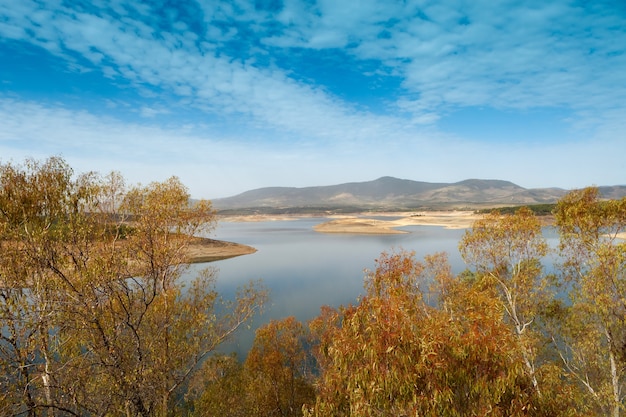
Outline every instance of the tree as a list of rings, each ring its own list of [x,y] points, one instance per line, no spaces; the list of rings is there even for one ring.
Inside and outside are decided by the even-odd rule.
[[[311,383],[311,364],[306,350],[305,341],[306,334],[304,326],[292,316],[281,320],[274,320],[257,330],[254,342],[244,364],[244,369],[251,379],[250,389],[253,393],[253,408],[250,415],[291,417],[302,415],[302,405],[314,403],[314,393]]]
[[[24,413],[32,416],[45,407],[55,407],[55,365],[54,361],[60,341],[59,335],[52,332],[58,322],[58,306],[62,303],[49,261],[54,258],[60,245],[68,236],[66,225],[70,219],[75,220],[72,195],[88,194],[82,186],[88,176],[80,178],[75,183],[71,182],[72,171],[64,161],[58,158],[51,158],[44,163],[28,160],[23,168],[10,165],[0,165],[0,243],[3,255],[0,259],[0,299],[1,323],[0,364],[2,372],[2,409],[17,413]]]
[[[626,199],[602,201],[597,188],[588,188],[571,192],[559,201],[556,210],[556,222],[560,235],[560,252],[563,259],[562,271],[565,286],[570,287],[570,304],[554,310],[554,316],[560,319],[558,331],[553,337],[555,344],[560,350],[563,363],[570,374],[584,387],[589,399],[602,414],[618,417],[624,409],[624,391],[626,380],[626,242],[617,240],[619,234],[626,232]]]
[[[204,416],[214,415],[235,417],[240,416],[302,416],[302,405],[314,403],[315,395],[311,381],[311,363],[306,344],[306,332],[304,326],[292,316],[279,320],[273,320],[257,330],[253,344],[243,365],[238,364],[235,357],[219,357],[207,362],[200,376],[206,382],[199,389],[202,393],[194,408],[194,414]]]
[[[495,211],[474,222],[471,229],[466,231],[459,245],[459,249],[465,262],[474,267],[476,275],[483,285],[492,286],[506,312],[507,322],[511,325],[516,336],[526,372],[538,394],[542,395],[537,373],[537,357],[540,346],[540,336],[535,321],[543,305],[548,301],[547,282],[543,276],[542,258],[547,255],[548,247],[542,234],[541,224],[529,209],[522,207],[515,214],[503,216]]]
[[[214,355],[206,360],[197,374],[193,383],[194,396],[190,400],[191,415],[198,416],[249,417],[251,408],[249,379],[243,369],[243,365],[235,355]]]
[[[317,343],[315,350],[321,372],[317,387],[318,394],[315,405],[306,411],[308,415],[357,415],[364,416],[401,415],[448,416],[477,415],[525,415],[532,406],[533,390],[523,372],[522,364],[513,353],[517,347],[516,340],[504,322],[501,305],[489,290],[484,290],[452,277],[446,257],[441,254],[426,258],[424,263],[417,262],[411,253],[384,254],[377,260],[377,269],[366,276],[365,293],[357,305],[335,309],[324,308],[321,315],[310,324]]]
[[[178,179],[125,189],[121,176],[115,173],[103,178],[93,173],[75,177],[69,166],[58,157],[42,163],[28,160],[23,168],[6,164],[0,167],[0,241],[4,255],[0,261],[0,319],[8,331],[2,333],[1,353],[2,381],[7,393],[2,399],[12,412],[33,415],[60,412],[77,415],[166,415],[182,396],[186,383],[201,361],[261,307],[266,297],[265,291],[253,283],[241,289],[235,302],[223,303],[214,289],[214,273],[205,270],[185,289],[181,277],[186,268],[186,249],[194,235],[209,231],[215,219],[209,202],[203,201],[190,206],[188,192]]]

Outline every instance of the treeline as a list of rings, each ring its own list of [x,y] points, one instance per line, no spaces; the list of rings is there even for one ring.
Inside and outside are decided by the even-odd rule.
[[[541,216],[545,216],[552,215],[558,204],[534,204],[532,205],[523,206],[530,210],[534,215]],[[522,206],[507,206],[496,209],[499,213],[508,215],[515,214]],[[481,214],[488,214],[495,209],[490,208],[478,210],[477,212]]]
[[[553,254],[543,237],[539,219],[528,207],[507,215],[490,212],[468,229],[458,245],[468,269],[455,277],[444,253],[418,259],[410,252],[383,253],[365,279],[365,293],[356,304],[338,308],[322,307],[319,316],[307,324],[290,317],[273,321],[257,330],[253,345],[245,360],[215,353],[217,347],[262,308],[268,294],[257,282],[242,288],[234,301],[222,301],[215,291],[212,271],[205,271],[183,289],[184,249],[193,235],[210,230],[215,216],[208,202],[200,201],[190,207],[187,190],[176,178],[142,187],[127,187],[119,174],[75,176],[63,160],[52,158],[44,162],[28,161],[22,166],[0,165],[0,398],[0,415],[207,416],[620,416],[625,412],[626,348],[626,243],[618,238],[626,231],[626,199],[603,201],[594,187],[569,193],[552,209],[561,244]],[[541,262],[549,255],[556,260],[555,272],[547,272]]]

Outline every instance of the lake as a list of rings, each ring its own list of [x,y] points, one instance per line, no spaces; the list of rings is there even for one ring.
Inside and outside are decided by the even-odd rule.
[[[206,264],[193,265],[191,273],[196,269],[209,266],[217,269],[217,290],[226,298],[232,298],[237,287],[252,280],[261,279],[270,291],[270,300],[263,315],[254,319],[251,331],[242,331],[236,336],[236,340],[223,347],[224,351],[236,351],[243,359],[254,337],[254,329],[270,320],[293,316],[304,322],[317,316],[321,305],[338,306],[356,302],[359,295],[364,293],[363,287],[364,269],[374,269],[376,260],[383,251],[401,250],[414,251],[418,260],[429,254],[446,251],[454,273],[459,273],[466,268],[458,250],[458,244],[464,233],[465,229],[448,229],[438,226],[410,226],[398,228],[410,232],[405,234],[376,235],[350,234],[326,234],[313,231],[314,225],[330,220],[324,217],[287,220],[254,222],[220,222],[211,237],[217,239],[249,245],[257,249],[256,253]],[[553,229],[546,229],[545,233],[549,243],[554,247],[558,239]]]
[[[399,228],[410,233],[385,235],[327,234],[315,232],[312,226],[330,219],[321,217],[289,220],[254,222],[220,222],[211,237],[217,239],[249,245],[257,249],[256,253],[206,264],[193,265],[190,273],[199,268],[210,266],[217,269],[217,289],[226,298],[233,297],[237,287],[251,280],[261,279],[270,291],[270,301],[263,315],[254,319],[253,329],[273,319],[293,316],[304,322],[317,316],[321,305],[338,306],[356,302],[358,296],[364,292],[363,287],[364,269],[374,269],[376,260],[383,251],[404,250],[415,251],[418,261],[425,255],[443,251],[448,253],[449,259],[455,273],[462,271],[465,267],[458,251],[458,243],[465,230],[446,229],[438,226],[410,226]],[[253,338],[253,331],[239,333],[233,346],[228,345],[244,357]]]

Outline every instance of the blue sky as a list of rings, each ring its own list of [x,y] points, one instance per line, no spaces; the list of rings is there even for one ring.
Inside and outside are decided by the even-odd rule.
[[[526,188],[626,184],[626,3],[622,1],[344,0],[291,0],[221,1],[165,0],[148,2],[115,0],[0,0],[0,161],[18,163],[29,157],[63,156],[78,172],[119,170],[131,183],[146,183],[175,175],[181,178],[194,197],[217,198],[264,186],[306,186],[370,180],[387,175],[422,181],[453,182],[474,178],[510,180]]]

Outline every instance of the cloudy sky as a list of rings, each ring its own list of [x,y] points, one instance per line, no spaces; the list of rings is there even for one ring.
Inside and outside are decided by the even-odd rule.
[[[526,188],[556,186],[565,188],[626,184],[626,5],[625,1],[361,0],[154,0],[0,0],[0,162],[20,163],[27,157],[63,156],[78,172],[119,170],[131,182],[146,183],[176,175],[187,185],[194,197],[217,198],[264,186],[307,186],[371,180],[387,175],[422,181],[454,182],[470,178],[510,180]]]

